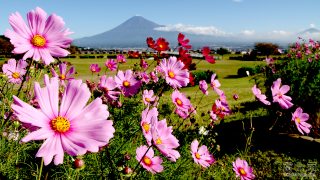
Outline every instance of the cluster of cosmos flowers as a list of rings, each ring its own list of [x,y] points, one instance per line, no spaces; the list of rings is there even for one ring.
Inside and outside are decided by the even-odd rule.
[[[146,107],[142,112],[140,126],[147,145],[141,145],[136,150],[136,159],[144,168],[152,173],[159,173],[165,169],[162,165],[163,159],[159,156],[155,156],[155,149],[170,161],[175,162],[181,155],[177,149],[180,145],[178,139],[174,136],[173,127],[169,125],[166,119],[158,120],[158,106],[160,97],[151,89],[141,89],[143,85],[151,82],[156,83],[161,79],[173,89],[171,100],[175,107],[174,112],[183,119],[189,118],[192,114],[196,114],[197,107],[192,105],[190,101],[180,89],[191,83],[192,79],[189,71],[193,68],[192,59],[188,51],[192,46],[181,32],[178,36],[179,56],[159,59],[156,67],[147,73],[148,63],[142,59],[140,64],[142,71],[125,70],[127,71],[118,70],[118,65],[127,61],[124,55],[118,55],[116,59],[108,59],[105,63],[106,68],[111,71],[117,71],[115,76],[102,75],[97,87],[91,87],[90,83],[85,83],[74,78],[75,71],[74,67],[70,67],[65,63],[59,63],[57,72],[52,66],[51,71],[52,77],[46,74],[44,78],[44,88],[36,81],[34,85],[34,93],[37,107],[22,101],[19,97],[13,96],[13,102],[11,107],[15,115],[24,126],[28,128],[29,132],[21,141],[26,142],[33,140],[45,140],[35,156],[44,158],[44,164],[48,165],[53,161],[55,165],[63,163],[64,153],[74,156],[82,155],[88,152],[98,152],[101,147],[106,146],[114,135],[115,129],[112,122],[109,118],[108,104],[112,105],[119,104],[119,96],[129,98],[142,91],[142,100]],[[20,84],[26,79],[27,67],[32,65],[31,59],[40,61],[47,66],[54,61],[54,57],[66,57],[69,53],[66,49],[71,43],[71,39],[67,36],[72,33],[64,27],[64,23],[62,18],[54,14],[47,16],[46,12],[38,7],[27,14],[27,24],[18,12],[11,15],[9,21],[13,29],[5,31],[5,36],[9,38],[14,47],[13,54],[24,54],[21,60],[10,59],[2,68],[3,72],[8,78],[10,83]],[[214,103],[209,115],[214,123],[218,118],[222,119],[231,113],[225,93],[220,89],[221,85],[215,73],[211,78],[210,87],[219,97]],[[190,145],[190,150],[193,161],[206,169],[216,161],[206,145],[201,145],[196,138]],[[280,77],[273,84],[271,90],[274,103],[278,103],[282,109],[288,109],[293,106],[290,96],[285,95],[291,88],[287,85],[281,85]],[[254,179],[253,170],[246,161],[238,158],[233,164],[233,169],[241,179]],[[310,117],[299,107],[292,115],[292,119],[301,133],[309,133],[311,125],[305,122]],[[160,57],[163,51],[169,50],[169,43],[163,38],[154,39],[150,37],[146,39],[148,47],[156,51]],[[258,100],[267,105],[272,104],[255,84],[252,91]],[[201,52],[208,63],[215,63],[214,57],[210,55],[209,47],[204,47]],[[199,83],[199,89],[205,97],[209,94],[208,83],[202,79]],[[97,88],[103,95],[94,99],[87,104],[91,97],[92,88]],[[98,64],[91,64],[89,68],[92,73],[99,73],[101,69]]]

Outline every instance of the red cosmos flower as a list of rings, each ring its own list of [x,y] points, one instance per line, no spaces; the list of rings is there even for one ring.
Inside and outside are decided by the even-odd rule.
[[[189,82],[190,86],[194,86],[195,84],[195,82],[194,79],[195,81],[194,76],[190,71],[189,74]]]
[[[179,50],[179,55],[178,60],[182,61],[183,62],[185,66],[184,65],[184,69],[188,69],[190,70],[189,68],[192,62],[192,58],[191,58],[190,54],[186,53],[189,51],[180,47]]]
[[[140,54],[139,55],[139,51],[129,51],[128,54],[129,57],[134,58],[138,58]]]
[[[208,56],[210,53],[210,48],[208,47],[204,47],[203,46],[202,51],[203,56]]]
[[[208,47],[203,47],[202,49],[202,53],[206,61],[212,64],[216,62],[215,61],[214,57],[210,55],[210,48]]]
[[[148,37],[146,40],[148,47],[152,48],[153,50],[155,47],[155,42],[152,37]]]
[[[193,47],[187,43],[189,43],[189,39],[184,39],[185,37],[185,35],[181,33],[179,33],[178,36],[178,40],[179,46],[181,46],[187,49],[191,49]]]
[[[169,50],[169,43],[165,40],[167,39],[162,38],[158,38],[156,42],[155,49],[155,50],[160,51],[164,51]]]

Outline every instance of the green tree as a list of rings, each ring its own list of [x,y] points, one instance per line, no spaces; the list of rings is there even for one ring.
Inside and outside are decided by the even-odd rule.
[[[217,50],[217,54],[218,54],[222,56],[222,60],[223,58],[224,53],[225,54],[229,54],[230,53],[228,49],[221,47],[218,49]]]
[[[278,53],[278,48],[280,47],[276,44],[263,42],[258,42],[260,43],[255,43],[254,50],[262,55],[268,56],[273,55]]]
[[[9,39],[3,36],[0,36],[0,54],[10,54],[12,52],[13,48],[14,48],[12,44],[11,44]]]

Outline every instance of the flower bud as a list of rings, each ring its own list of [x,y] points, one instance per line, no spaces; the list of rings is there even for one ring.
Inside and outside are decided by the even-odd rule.
[[[84,160],[80,158],[76,158],[74,162],[74,165],[76,169],[83,169],[85,165],[85,164]]]

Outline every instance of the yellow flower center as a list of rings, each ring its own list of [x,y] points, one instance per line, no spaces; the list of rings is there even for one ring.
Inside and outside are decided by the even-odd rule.
[[[46,40],[43,36],[39,35],[35,35],[31,40],[31,42],[34,46],[39,47],[44,47],[46,43]]]
[[[60,133],[63,133],[69,130],[70,128],[70,122],[68,121],[69,120],[63,117],[59,116],[55,118],[56,119],[51,120],[51,125],[52,129]]]
[[[150,102],[151,101],[150,98],[145,98],[145,99],[146,102]]]
[[[150,128],[150,124],[145,122],[144,122],[142,126],[143,126],[143,129],[147,132],[149,132]]]
[[[15,80],[16,79],[20,78],[20,73],[18,72],[14,72],[13,74],[12,72],[12,76]]]
[[[63,74],[62,74],[58,77],[62,80],[65,80],[66,78],[67,77]]]
[[[301,122],[301,119],[297,117],[296,119],[295,117],[296,122],[299,123]]]
[[[170,71],[169,70],[168,75],[170,78],[174,78],[175,76],[174,72]]]
[[[152,163],[151,159],[145,156],[143,158],[143,162],[148,166],[150,166]]]
[[[106,87],[103,88],[103,89],[105,93],[108,93],[109,91],[110,90]]]
[[[177,105],[182,106],[183,103],[182,102],[179,98],[176,98],[176,101]]]
[[[124,81],[123,84],[123,86],[128,87],[130,86],[130,83],[128,81]]]
[[[195,154],[195,157],[198,159],[200,159],[200,155],[197,151]]]
[[[158,46],[162,49],[163,48],[163,44],[161,44]]]
[[[156,144],[162,144],[162,141],[159,137],[156,141]]]
[[[239,168],[239,171],[241,175],[246,175],[246,173],[244,169],[243,168]]]

